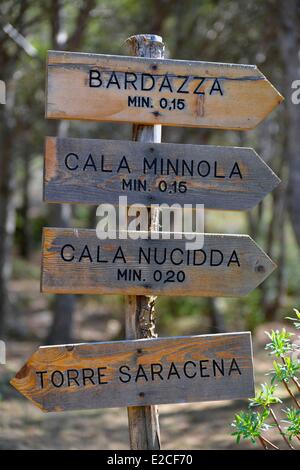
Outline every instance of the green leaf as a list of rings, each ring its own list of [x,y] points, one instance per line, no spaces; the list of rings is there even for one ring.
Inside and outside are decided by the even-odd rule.
[[[300,437],[300,411],[299,409],[291,408],[287,408],[287,409],[282,411],[286,414],[286,419],[281,421],[287,425],[285,428],[285,432],[289,440],[292,440],[293,437]]]
[[[271,341],[265,345],[265,349],[270,351],[270,354],[274,354],[277,357],[282,357],[286,354],[294,350],[294,346],[290,340],[294,334],[286,331],[284,328],[281,331],[277,330],[276,331],[272,330],[271,332],[265,332]]]
[[[296,319],[295,317],[286,317],[286,319],[291,320],[293,323],[296,329],[300,329],[300,313],[298,309],[295,308],[293,309],[296,315]]]
[[[280,382],[284,381],[284,382],[288,383],[296,377],[300,369],[300,362],[296,360],[294,360],[290,357],[285,357],[283,363],[279,363],[275,361],[273,363],[274,370],[270,372],[273,376],[273,378],[271,382],[272,384],[276,380]]]
[[[269,407],[274,404],[280,403],[282,402],[279,397],[278,397],[274,395],[277,385],[272,384],[272,381],[270,386],[267,383],[261,384],[261,389],[257,391],[255,397],[252,399],[250,399],[250,407],[259,406],[260,406],[267,409]]]
[[[265,423],[265,421],[269,415],[268,409],[264,409],[262,413],[258,412],[255,412],[251,410],[247,412],[242,411],[238,414],[236,414],[232,425],[236,430],[231,434],[236,437],[236,442],[239,443],[241,439],[249,439],[254,444],[261,435],[262,431],[267,430],[270,426]]]

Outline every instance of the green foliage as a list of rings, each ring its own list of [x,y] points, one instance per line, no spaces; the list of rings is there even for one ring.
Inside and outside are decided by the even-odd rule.
[[[246,439],[250,439],[253,444],[259,439],[264,448],[274,447],[274,445],[265,439],[262,435],[262,431],[267,430],[270,426],[266,421],[270,415],[274,422],[272,426],[276,426],[278,432],[290,449],[294,449],[290,441],[294,438],[300,440],[300,405],[292,390],[292,386],[296,386],[298,391],[300,390],[299,385],[298,376],[300,368],[300,360],[292,358],[292,353],[298,350],[297,345],[291,343],[292,333],[283,329],[265,333],[271,341],[264,347],[270,354],[280,358],[280,362],[274,360],[272,371],[268,375],[272,375],[271,384],[265,383],[261,384],[261,388],[257,391],[255,397],[249,400],[249,412],[243,411],[236,415],[232,425],[236,430],[231,434],[236,437],[237,444],[241,438]],[[283,402],[275,393],[279,383],[283,383],[290,396],[299,408],[287,408],[283,411],[287,417],[280,421],[285,424],[284,431],[272,407]],[[300,312],[295,308],[296,318],[287,317],[294,323],[295,328],[300,328]],[[252,411],[254,407],[261,407],[263,411],[260,413]]]
[[[298,409],[292,408],[288,408],[282,411],[286,414],[286,419],[285,419],[281,421],[287,425],[285,428],[285,432],[287,436],[290,441],[295,437],[298,438],[300,434],[300,410]]]
[[[283,357],[287,353],[293,351],[293,346],[290,341],[290,339],[293,335],[293,333],[288,332],[283,328],[281,331],[277,330],[276,331],[272,330],[271,332],[265,332],[271,341],[265,345],[265,349],[270,351],[270,354],[274,354],[277,357]]]
[[[288,383],[296,377],[298,372],[300,369],[300,362],[289,357],[286,357],[284,363],[279,363],[275,361],[273,363],[273,367],[274,369],[270,372],[273,376],[271,381],[272,385],[276,380],[279,382],[285,381],[283,382]]]
[[[236,414],[232,426],[236,430],[231,434],[236,437],[236,442],[239,443],[241,439],[249,439],[252,443],[256,443],[256,440],[260,437],[262,432],[270,427],[265,422],[269,415],[268,409],[264,409],[261,413],[259,412],[254,412],[251,410],[247,412],[242,411],[238,414]]]
[[[300,313],[298,309],[295,308],[293,309],[296,315],[296,319],[295,317],[285,317],[289,320],[293,321],[294,326],[296,329],[300,329]]]
[[[273,404],[282,403],[282,402],[279,397],[277,397],[274,395],[277,385],[264,383],[265,384],[261,384],[261,388],[258,392],[257,390],[255,397],[252,399],[250,399],[250,407],[261,406],[264,408],[267,408]]]

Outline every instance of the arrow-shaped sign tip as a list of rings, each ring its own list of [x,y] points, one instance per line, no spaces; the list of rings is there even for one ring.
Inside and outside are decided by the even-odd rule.
[[[29,392],[33,385],[34,387],[32,376],[32,371],[29,365],[30,358],[24,365],[16,374],[15,377],[10,380],[10,385],[15,388],[18,392],[30,401],[43,412],[47,412],[46,408],[43,408],[42,404],[33,399]]]
[[[254,285],[252,285],[250,291],[249,289],[247,293],[251,291],[263,282],[277,267],[277,265],[264,251],[249,235],[249,243],[255,246],[256,256],[253,256],[253,264],[252,264],[255,277]]]
[[[265,86],[260,89],[259,94],[260,92],[260,97],[259,101],[261,102],[261,112],[260,116],[257,116],[258,120],[254,127],[255,127],[261,122],[276,108],[282,103],[285,98],[283,96],[276,88],[264,75],[259,69],[257,69],[263,78],[265,83],[264,84]]]

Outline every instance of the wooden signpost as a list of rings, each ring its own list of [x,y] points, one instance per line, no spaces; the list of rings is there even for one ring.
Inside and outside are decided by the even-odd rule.
[[[237,210],[251,209],[279,184],[280,180],[253,149],[248,148],[171,144],[144,143],[140,142],[61,138],[47,137],[45,148],[44,201],[54,203],[70,203],[97,204],[104,202],[119,205],[119,196],[126,195],[128,204],[140,203],[146,205],[168,203],[194,204],[201,203],[208,209]]]
[[[138,57],[115,56],[96,54],[50,51],[48,55],[48,84],[46,104],[46,118],[125,122],[151,124],[157,124],[228,129],[252,129],[261,121],[282,101],[282,97],[256,66],[248,65],[185,61]]]
[[[33,354],[11,382],[16,389],[44,411],[58,411],[128,406],[141,406],[166,403],[183,403],[199,401],[209,401],[247,398],[254,394],[251,338],[250,333],[231,333],[225,334],[122,341],[41,347]]]
[[[159,235],[159,212],[148,209],[151,221],[146,232],[117,231],[115,239],[99,239],[96,230],[45,228],[43,234],[41,290],[48,293],[126,294],[125,321],[126,341],[41,347],[31,357],[10,383],[43,411],[56,411],[119,406],[127,406],[131,449],[158,450],[160,445],[157,404],[230,399],[251,397],[254,393],[251,339],[249,333],[240,333],[155,339],[154,304],[156,295],[197,296],[243,296],[261,283],[275,268],[275,264],[248,235],[205,234],[202,248],[189,249],[186,245],[187,239],[176,234],[167,239]],[[252,149],[193,145],[161,144],[161,125],[204,127],[241,130],[254,128],[284,99],[255,66],[171,60],[165,60],[162,39],[154,35],[138,35],[127,40],[135,57],[49,51],[48,60],[46,117],[54,119],[76,119],[133,123],[133,142],[46,137],[44,200],[52,203],[119,204],[119,196],[127,196],[127,204],[159,205],[163,203],[202,204],[207,208],[229,210],[250,210],[278,185],[279,179]]]
[[[200,250],[185,250],[185,244],[187,240],[183,238],[174,240],[132,239],[125,232],[122,236],[127,239],[109,240],[98,240],[95,230],[52,228],[45,228],[43,234],[41,287],[43,292],[55,293],[144,295],[209,296],[242,296],[254,289],[274,270],[275,265],[248,235],[230,235],[204,234],[204,247]],[[136,232],[139,236],[142,232]]]
[[[157,405],[149,405],[145,406],[127,406],[129,439],[130,448],[134,450],[145,449],[160,449],[161,445],[160,440],[159,414]],[[141,296],[129,295],[125,297],[125,309],[124,313],[125,321],[125,339],[132,340],[144,338],[153,338],[157,337],[155,325],[155,296]],[[129,47],[130,53],[135,56],[156,58],[157,59],[164,59],[165,47],[161,37],[156,35],[137,35],[127,39],[126,43]],[[159,124],[145,126],[139,123],[134,123],[132,127],[132,140],[140,142],[151,143],[160,143],[162,134],[162,126]],[[159,211],[158,209],[153,213],[148,215],[148,227],[149,231],[155,231],[159,230]]]

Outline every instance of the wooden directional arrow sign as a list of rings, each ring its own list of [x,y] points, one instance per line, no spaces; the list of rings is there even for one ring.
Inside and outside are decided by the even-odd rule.
[[[58,293],[75,293],[151,295],[152,294],[186,296],[239,296],[247,294],[263,281],[275,268],[274,264],[248,235],[228,235],[204,234],[204,245],[202,249],[186,250],[186,239],[133,239],[134,235],[149,235],[145,232],[118,233],[119,240],[101,240],[97,238],[95,230],[88,230],[45,228],[43,233],[42,274],[41,286],[43,292]]]
[[[251,339],[250,332],[213,335],[165,338],[140,340],[41,347],[35,352],[11,382],[14,387],[43,411],[58,411],[93,408],[131,406],[140,406],[165,403],[174,403],[249,398],[254,395]]]
[[[46,118],[126,122],[138,122],[146,124],[157,124],[232,129],[252,129],[261,121],[282,101],[282,97],[256,66],[248,65],[214,63],[115,56],[80,53],[50,51],[48,57],[48,71],[46,109]]]
[[[63,203],[77,203],[92,204],[107,203],[118,205],[120,196],[127,196],[127,204],[138,203],[148,205],[159,203],[204,204],[205,208],[232,210],[243,210],[252,208],[277,186],[280,181],[253,149],[246,148],[168,144],[149,144],[137,142],[78,139],[68,139],[47,137],[46,142],[44,183],[44,198],[46,202]]]

